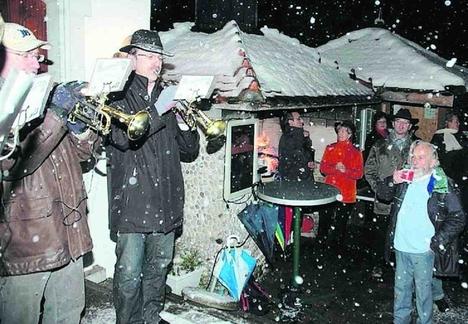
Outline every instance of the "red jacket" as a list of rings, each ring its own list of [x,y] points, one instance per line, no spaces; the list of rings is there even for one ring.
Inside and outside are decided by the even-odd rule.
[[[341,142],[337,142],[329,145],[326,148],[320,164],[320,172],[325,175],[325,183],[335,186],[339,189],[343,197],[342,202],[347,203],[352,203],[356,201],[356,180],[360,179],[363,175],[363,162],[362,153],[349,141],[345,141]],[[342,172],[336,169],[336,164],[341,161],[345,166],[346,170]]]

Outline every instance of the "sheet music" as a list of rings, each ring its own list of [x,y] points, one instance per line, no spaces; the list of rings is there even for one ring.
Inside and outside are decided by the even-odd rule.
[[[87,95],[91,96],[118,91],[122,91],[132,70],[131,60],[127,58],[98,58],[96,61],[87,92]]]
[[[5,81],[0,92],[0,153],[11,130],[14,122],[17,117],[18,113],[21,109],[22,105],[31,86],[34,75],[25,73],[24,71],[19,71],[15,69],[12,69]]]
[[[26,98],[18,115],[13,125],[14,128],[20,128],[28,122],[42,115],[49,96],[49,94],[52,88],[53,84],[51,75],[47,73],[36,75],[32,81],[32,84]]]
[[[208,99],[213,91],[214,82],[214,76],[201,76],[183,75],[178,85],[174,100],[186,100],[187,102],[191,102],[198,98],[204,99]]]

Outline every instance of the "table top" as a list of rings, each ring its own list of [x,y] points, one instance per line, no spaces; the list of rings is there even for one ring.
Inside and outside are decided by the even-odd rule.
[[[257,190],[257,196],[262,200],[273,203],[290,206],[314,206],[326,204],[336,201],[336,197],[340,193],[339,190],[332,186],[321,182],[305,181],[276,181],[260,184]]]

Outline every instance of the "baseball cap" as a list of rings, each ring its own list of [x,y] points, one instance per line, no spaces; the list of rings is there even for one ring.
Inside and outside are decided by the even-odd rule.
[[[21,25],[14,23],[5,23],[4,27],[3,44],[4,47],[11,50],[21,52],[27,52],[33,50],[37,48],[50,49],[51,47],[49,43],[42,40],[38,40],[32,32],[27,28]]]

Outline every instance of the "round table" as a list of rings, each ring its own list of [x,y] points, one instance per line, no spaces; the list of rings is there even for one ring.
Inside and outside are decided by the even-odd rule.
[[[293,279],[292,284],[296,287],[298,284],[296,279],[299,274],[300,236],[301,234],[301,207],[323,205],[336,201],[339,190],[332,186],[321,182],[305,181],[290,181],[283,180],[259,184],[256,194],[259,198],[265,201],[276,204],[294,207],[293,240]]]

